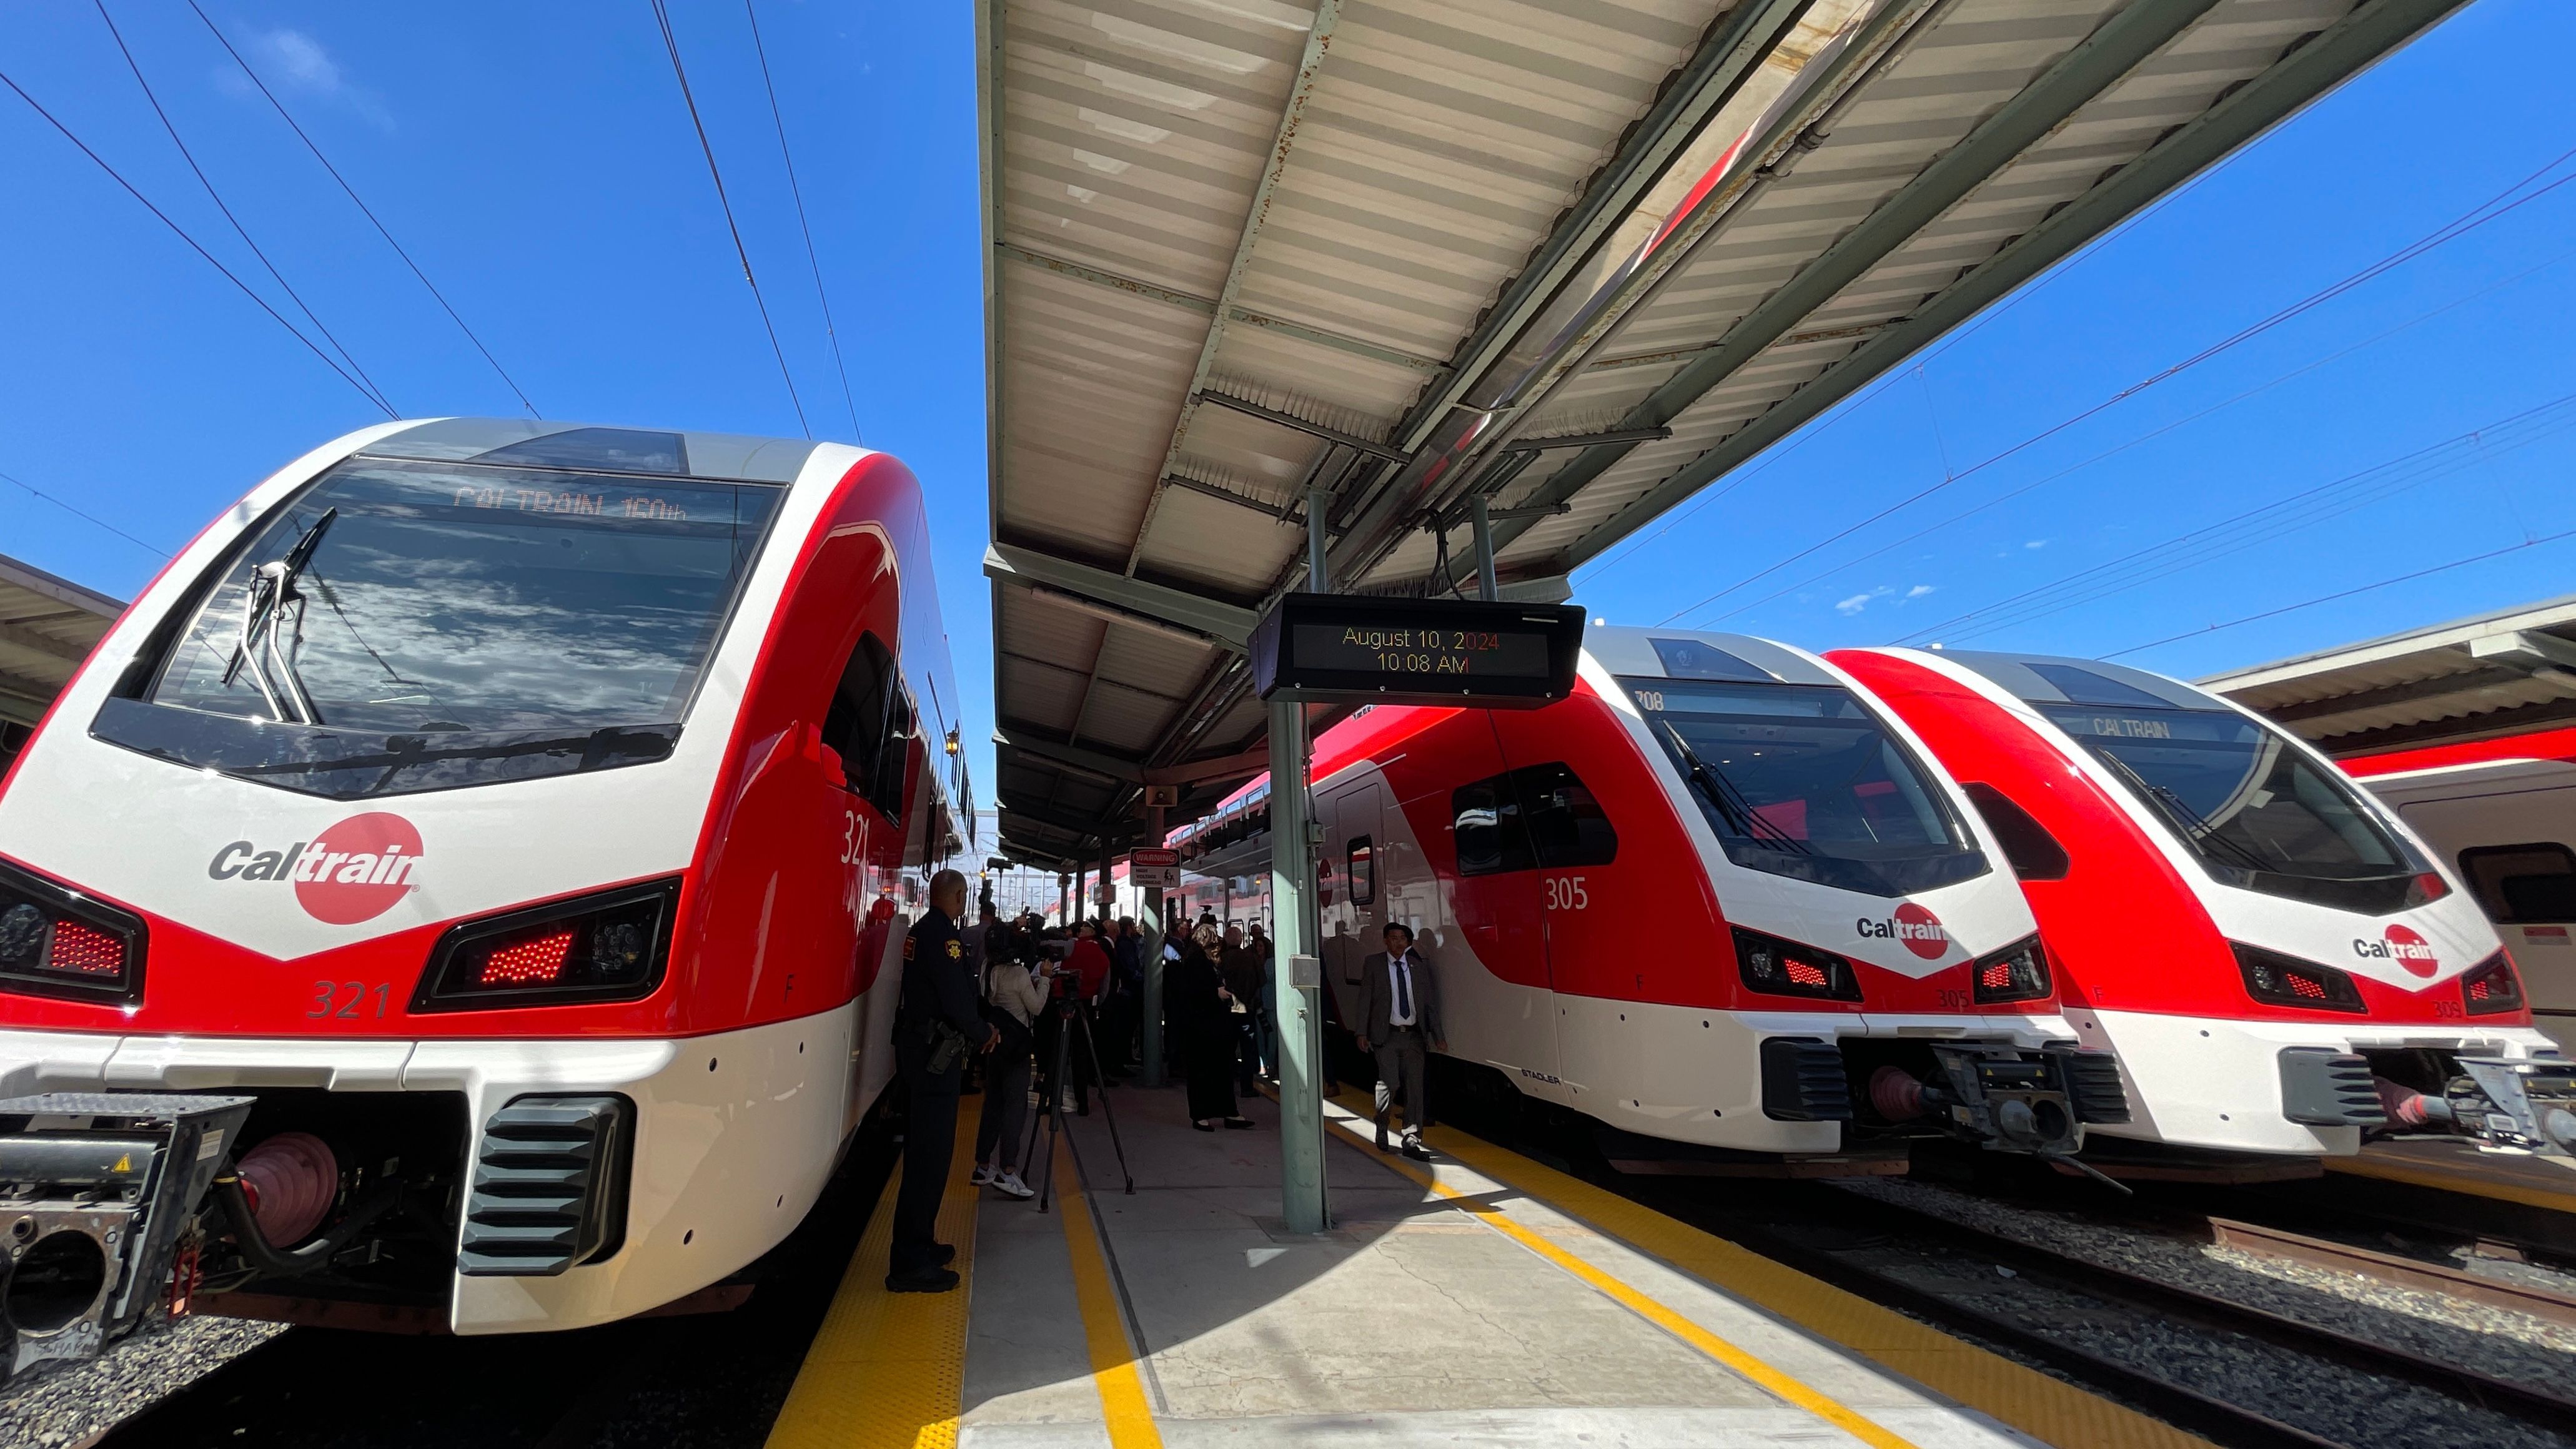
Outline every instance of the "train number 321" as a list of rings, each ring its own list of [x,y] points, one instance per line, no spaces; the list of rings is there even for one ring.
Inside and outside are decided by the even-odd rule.
[[[1588,909],[1588,897],[1582,875],[1562,877],[1545,877],[1546,909],[1553,911]]]

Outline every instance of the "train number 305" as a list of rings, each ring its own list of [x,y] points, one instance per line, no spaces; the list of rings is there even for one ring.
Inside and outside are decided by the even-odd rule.
[[[1583,875],[1562,877],[1545,877],[1546,909],[1553,911],[1588,909],[1588,898]]]

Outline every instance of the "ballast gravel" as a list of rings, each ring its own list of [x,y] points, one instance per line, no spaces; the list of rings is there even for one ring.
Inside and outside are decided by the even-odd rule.
[[[2576,1329],[2529,1315],[2330,1269],[2292,1263],[2116,1224],[2002,1203],[1912,1179],[1872,1178],[1839,1183],[1846,1191],[2373,1341],[2576,1394]],[[2476,1408],[2426,1388],[2379,1378],[2240,1336],[2165,1321],[2041,1284],[1967,1253],[1905,1272],[1919,1284],[2076,1344],[2343,1443],[2406,1449],[2437,1443],[2474,1443],[2502,1448],[2576,1445],[2576,1438],[2554,1434],[2514,1417]]]
[[[190,1317],[174,1321],[155,1315],[92,1361],[38,1369],[0,1389],[0,1449],[69,1449],[89,1443],[109,1428],[280,1333],[287,1325],[217,1317]]]

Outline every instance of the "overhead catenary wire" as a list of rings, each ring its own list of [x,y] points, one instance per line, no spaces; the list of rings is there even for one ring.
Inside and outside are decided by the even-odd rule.
[[[2576,424],[2576,391],[2507,417],[2164,540],[2135,549],[2078,572],[1909,633],[1907,639],[1933,638],[1969,621],[1983,621],[1962,638],[1977,637],[2089,603],[2192,566],[2236,553],[2476,464],[2496,453],[2523,446]]]
[[[190,170],[224,218],[260,264],[380,405],[399,416],[387,395],[283,275],[282,271],[256,242],[197,161],[166,109],[162,106],[108,10],[104,0],[92,0],[102,21],[160,124]]]
[[[1898,500],[1831,535],[1670,614],[1660,622],[1667,625],[1734,592],[1872,526],[1890,516],[2013,457],[2199,365],[2209,361],[2389,271],[2576,180],[2576,171],[2516,197],[2576,155],[2573,147],[2489,199],[2406,246],[2051,425],[1967,467]]]
[[[390,231],[223,33],[195,0],[188,0],[189,6],[239,68],[401,260],[517,398],[531,417],[544,417],[526,393]]]
[[[0,479],[24,491],[32,497],[92,524],[163,559],[173,556],[167,551],[159,548],[86,511],[44,492],[16,477],[5,472],[0,472]]]
[[[665,0],[649,0],[726,220],[745,280],[751,291],[804,436],[812,438],[812,432],[770,314],[758,284],[708,136],[685,71]]]
[[[1740,615],[1830,578],[2118,456],[2315,371],[2576,256],[2574,248],[2420,314],[2349,345],[2239,391],[2208,406],[2156,426],[2062,468],[2040,476],[1864,553],[1830,566],[1713,617],[1711,623]]]
[[[753,0],[744,0],[746,14],[782,155],[784,165],[835,362],[856,440],[861,431],[844,358],[801,192],[756,15]]]
[[[2100,656],[2104,659],[2112,659],[2349,598],[2576,537],[2576,528],[2528,539],[2507,546],[2359,586],[2130,647]]]
[[[400,415],[376,395],[215,256],[6,73],[0,71],[0,85],[6,85],[166,227],[369,402],[397,419]]]

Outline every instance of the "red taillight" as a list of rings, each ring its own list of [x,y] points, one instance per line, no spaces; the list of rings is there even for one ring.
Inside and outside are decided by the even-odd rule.
[[[2461,986],[2466,1011],[2471,1014],[2485,1015],[2516,1011],[2525,1006],[2525,996],[2514,965],[2508,953],[2500,950],[2462,975]]]
[[[1979,1004],[2041,1000],[2053,994],[2053,983],[2046,956],[2037,936],[2024,939],[1974,962],[1972,973],[1972,999]]]
[[[484,957],[476,978],[479,985],[517,985],[555,982],[561,975],[576,934],[571,928],[557,928],[511,943],[504,943]]]
[[[2241,943],[2230,943],[2249,995],[2258,1002],[2353,1013],[2366,1013],[2367,1005],[2349,974],[2332,967]]]
[[[2012,969],[2010,963],[1998,961],[1987,964],[1980,969],[1977,985],[1991,990],[2006,987],[2011,983]]]
[[[1742,984],[1752,992],[1859,1002],[1862,994],[1849,962],[1842,956],[1737,926],[1731,930]]]
[[[2300,997],[2317,1000],[2324,1000],[2328,994],[2322,983],[2307,975],[2293,971],[2285,973],[2287,984],[2292,992]]]
[[[66,919],[55,923],[48,969],[88,978],[111,979],[122,977],[127,949],[123,941],[114,936],[75,920]]]
[[[1795,985],[1821,989],[1829,987],[1831,983],[1826,971],[1820,967],[1807,961],[1792,959],[1785,963],[1788,980]]]

